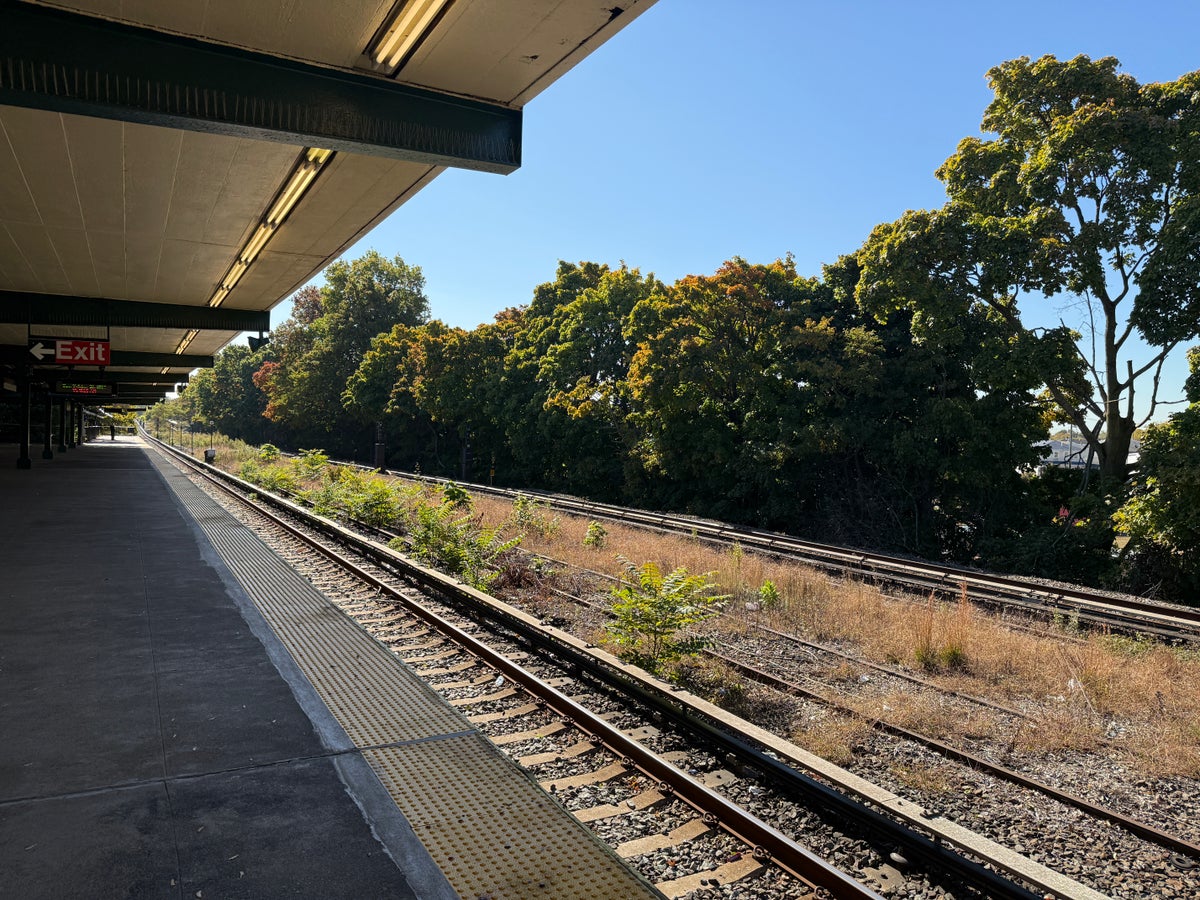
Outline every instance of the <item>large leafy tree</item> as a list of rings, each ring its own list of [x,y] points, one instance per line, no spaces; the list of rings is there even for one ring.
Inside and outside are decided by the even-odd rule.
[[[1187,384],[1188,408],[1171,416],[1167,422],[1149,427],[1143,437],[1139,464],[1129,500],[1118,512],[1115,520],[1131,537],[1125,551],[1135,570],[1134,587],[1146,587],[1145,581],[1164,583],[1171,598],[1196,603],[1196,589],[1200,584],[1200,480],[1200,347],[1188,352],[1190,374]]]
[[[777,521],[794,512],[798,498],[812,493],[797,487],[808,469],[804,462],[817,448],[819,438],[813,426],[814,408],[838,388],[843,369],[837,357],[839,337],[826,314],[815,282],[798,278],[791,258],[764,265],[735,258],[723,264],[713,276],[685,276],[664,293],[648,297],[632,313],[628,334],[637,347],[629,369],[630,429],[638,437],[632,452],[650,477],[659,502],[754,521]]]
[[[254,352],[241,343],[225,347],[215,358],[213,368],[202,370],[193,376],[183,396],[190,402],[194,402],[196,417],[223,433],[255,444],[268,440],[271,424],[264,416],[267,398],[254,382],[254,376],[272,357],[274,347],[267,345]]]
[[[554,281],[537,286],[505,362],[502,418],[513,455],[514,476],[552,487],[573,490],[608,499],[620,499],[626,479],[625,380],[634,348],[626,333],[628,319],[636,304],[664,289],[658,279],[622,265],[616,269],[592,262],[559,262]]]
[[[1124,477],[1131,436],[1138,425],[1133,400],[1149,380],[1146,420],[1156,411],[1160,371],[1171,350],[1200,331],[1200,71],[1168,83],[1143,85],[1119,71],[1115,58],[1059,60],[1048,55],[1035,61],[1024,57],[993,68],[987,75],[996,96],[982,118],[987,137],[965,139],[937,173],[946,186],[950,201],[938,212],[910,212],[898,221],[875,229],[862,256],[865,273],[859,297],[875,310],[909,304],[919,313],[915,326],[956,317],[975,307],[986,307],[1039,372],[1059,416],[1082,430],[1106,476]],[[1040,331],[1026,322],[1031,304],[1082,303],[1091,332],[1080,343],[1066,326]],[[1138,334],[1155,348],[1148,358],[1135,362],[1131,342]]]
[[[398,256],[389,261],[374,250],[355,260],[335,262],[325,270],[326,283],[315,297],[306,293],[293,308],[293,318],[276,332],[278,365],[260,380],[269,397],[268,416],[289,428],[297,441],[322,446],[345,453],[363,450],[366,430],[346,413],[341,396],[375,337],[397,325],[419,326],[429,316],[423,276],[418,267],[408,265]]]
[[[503,404],[502,378],[504,362],[523,320],[519,310],[505,310],[493,321],[470,331],[449,327],[437,319],[420,326],[396,325],[390,332],[377,335],[342,397],[347,410],[366,422],[381,421],[385,426],[390,454],[407,467],[418,463],[428,470],[477,478],[485,478],[496,456],[507,463],[507,448],[497,411]],[[463,473],[469,459],[472,470]]]

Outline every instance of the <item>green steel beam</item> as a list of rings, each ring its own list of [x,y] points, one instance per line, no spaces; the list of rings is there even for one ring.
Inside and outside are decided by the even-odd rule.
[[[0,323],[40,325],[67,327],[109,327],[162,328],[231,331],[265,331],[269,329],[270,311],[243,310],[221,307],[193,306],[24,292],[0,291]]]

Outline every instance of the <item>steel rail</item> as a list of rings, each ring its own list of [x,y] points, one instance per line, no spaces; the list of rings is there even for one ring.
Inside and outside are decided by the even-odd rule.
[[[658,715],[699,736],[783,788],[859,824],[885,842],[902,848],[908,857],[924,861],[931,870],[948,872],[992,897],[1037,900],[1043,896],[1001,874],[1007,872],[1059,896],[1095,898],[1102,895],[893,795],[858,778],[839,782],[834,768],[784,741],[563,632],[444,575],[418,565],[292,503],[262,492],[260,488],[166,447],[211,479],[218,477],[266,502],[305,520],[368,557],[479,616],[483,614],[569,666],[635,699]],[[955,846],[981,857],[1001,871],[994,871],[961,854]],[[913,829],[914,825],[934,832],[933,839]],[[236,491],[220,485],[244,503],[251,503]],[[819,778],[801,771],[798,766],[819,772]],[[847,794],[825,783],[821,778],[837,783]],[[875,808],[878,803],[892,815]]]
[[[1200,859],[1200,846],[1107,807],[1096,805],[1085,798],[1041,781],[930,737],[867,715],[836,700],[753,666],[709,649],[708,655],[760,683],[784,692],[798,695],[854,716],[866,722],[873,728],[925,746],[944,756],[1001,779],[1038,792],[1057,801],[1080,810],[1096,818],[1110,822],[1133,834],[1171,850]]]
[[[1031,721],[1032,717],[1021,711],[990,700],[938,685],[924,678],[832,648],[723,611],[720,618],[754,629],[807,649],[814,653],[824,653],[888,676],[912,683],[932,691],[990,709],[1021,720]],[[609,574],[575,566],[567,562],[538,553],[530,553],[536,557],[598,579],[619,583],[620,579]],[[588,603],[582,598],[551,588],[554,593],[579,603]]]
[[[876,730],[920,744],[943,756],[1000,779],[1037,792],[1049,798],[1078,809],[1098,819],[1110,822],[1143,839],[1200,860],[1200,846],[1108,807],[1097,805],[1085,798],[995,763],[981,756],[955,747],[937,739],[866,714],[836,699],[716,651],[710,647],[700,651],[703,655],[721,663],[763,685],[782,692],[800,696],[857,718]],[[596,610],[598,605],[560,590],[553,590],[558,595]],[[948,692],[965,700],[987,703],[971,696]],[[937,686],[917,679],[919,683],[940,691]],[[785,638],[786,634],[769,629],[763,629]],[[883,667],[876,667],[888,674],[895,674]],[[1019,714],[1024,720],[1030,717]]]

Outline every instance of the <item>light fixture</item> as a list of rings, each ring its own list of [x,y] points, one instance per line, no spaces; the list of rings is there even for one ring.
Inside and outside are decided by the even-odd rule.
[[[219,283],[208,303],[211,308],[220,306],[305,194],[319,173],[334,155],[334,151],[317,148],[306,148],[284,185],[250,237],[239,251],[235,260]]]
[[[175,354],[179,354],[183,353],[198,335],[200,331],[192,329],[187,331],[183,338],[180,340],[175,349]]]
[[[375,62],[395,69],[426,35],[432,25],[449,4],[450,0],[409,0],[395,15],[391,24],[383,33],[371,54]]]

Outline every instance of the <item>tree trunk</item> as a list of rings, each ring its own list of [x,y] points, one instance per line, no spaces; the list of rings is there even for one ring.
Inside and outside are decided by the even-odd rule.
[[[1103,477],[1123,480],[1127,477],[1127,459],[1134,429],[1134,419],[1120,416],[1110,409],[1109,414],[1106,418],[1106,433],[1100,460],[1100,472]]]

